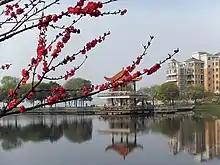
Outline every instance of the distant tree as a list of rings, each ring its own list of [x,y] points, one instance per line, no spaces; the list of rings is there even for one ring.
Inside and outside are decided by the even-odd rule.
[[[4,76],[1,81],[2,86],[9,91],[11,89],[15,88],[19,82],[21,80],[19,78],[8,76]]]
[[[197,102],[197,100],[200,99],[204,99],[206,97],[206,93],[204,87],[202,86],[189,86],[188,88],[187,86],[186,92],[187,98],[191,99],[192,101],[193,99],[196,104]]]
[[[143,87],[138,90],[138,93],[144,95],[146,95],[148,100],[151,100],[154,106],[154,104],[157,94],[157,88],[160,86],[156,85],[153,85],[155,86],[147,87]]]
[[[50,95],[51,97],[51,89],[61,86],[58,83],[51,81],[48,83],[44,82],[40,83],[36,89],[37,91],[41,91],[39,92],[38,92],[29,100],[27,101],[30,101],[34,106],[34,102],[36,101],[40,101],[42,105],[46,98],[47,99]],[[29,83],[25,84],[25,85],[21,87],[20,91],[20,95],[22,96],[26,94],[32,87],[32,83]],[[38,82],[33,83],[35,84]]]
[[[42,104],[50,95],[51,97],[51,92],[50,90],[52,89],[60,86],[58,83],[50,81],[49,83],[42,82],[36,89],[36,90],[40,90],[42,92],[38,92],[35,96],[35,98],[34,96],[35,100],[42,102],[40,103]]]
[[[167,82],[169,83],[165,83],[161,85],[157,88],[157,97],[160,101],[161,100],[166,103],[173,104],[174,104],[174,100],[176,100],[179,96],[179,89],[177,85],[173,83]]]
[[[78,89],[82,89],[84,87],[90,88],[91,86],[91,81],[81,78],[71,78],[73,79],[69,79],[64,85],[65,88],[67,89],[71,89],[71,91],[69,91],[69,95],[72,97],[77,97],[82,95],[83,93],[83,91],[82,90],[78,90]],[[84,105],[84,101],[92,101],[92,97],[90,96],[83,98],[78,101],[81,101],[81,105],[82,107]],[[77,99],[74,103],[77,108]]]
[[[7,102],[8,94],[9,94],[9,90],[14,88],[16,87],[18,82],[19,82],[19,78],[8,76],[4,76],[1,80],[1,84],[2,84],[0,88],[0,101],[3,102]]]

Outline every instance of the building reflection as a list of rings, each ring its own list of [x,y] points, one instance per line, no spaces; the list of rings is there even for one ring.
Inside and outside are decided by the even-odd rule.
[[[180,127],[178,131],[173,136],[169,137],[169,142],[168,142],[170,149],[171,152],[175,155],[179,153],[180,152],[186,152],[194,157],[194,160],[200,162],[206,162],[214,159],[215,158],[220,158],[220,119],[212,120],[214,119],[185,119],[187,120],[182,119],[181,121],[180,119]]]
[[[30,142],[36,142],[38,143],[44,141],[48,141],[52,143],[56,142],[62,138],[62,137],[66,138],[69,142],[76,143],[82,143],[88,141],[92,139],[92,119],[85,117],[79,117],[57,116],[33,116],[24,118],[25,123],[21,125],[22,119],[15,117],[7,118],[3,118],[0,122],[0,143],[3,150],[10,150],[15,149],[21,147],[23,143]]]
[[[139,134],[141,134],[148,133],[150,129],[150,120],[142,118],[143,119],[131,118],[125,118],[121,117],[123,118],[113,118],[108,120],[109,126],[109,128],[104,130],[99,130],[100,135],[101,134],[107,134],[111,135],[111,143],[105,148],[105,152],[110,150],[114,151],[120,155],[121,155],[123,159],[124,159],[136,149],[143,150],[143,145],[139,144],[138,143],[138,138]]]

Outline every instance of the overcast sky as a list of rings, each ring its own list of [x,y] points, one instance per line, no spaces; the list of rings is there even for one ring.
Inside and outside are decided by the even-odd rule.
[[[76,25],[77,28],[81,28],[82,34],[73,38],[66,47],[63,55],[76,52],[86,42],[110,30],[111,34],[103,44],[97,46],[95,50],[91,51],[88,55],[89,59],[81,70],[77,72],[76,76],[82,77],[90,80],[95,84],[104,82],[103,76],[111,76],[120,71],[122,67],[126,66],[132,62],[143,50],[141,45],[147,42],[149,35],[154,35],[155,39],[149,53],[139,67],[140,71],[145,67],[149,67],[153,64],[161,59],[166,57],[167,53],[171,53],[175,48],[180,47],[180,52],[175,59],[184,60],[190,57],[192,52],[201,51],[205,51],[215,53],[220,51],[220,0],[186,0],[182,1],[166,0],[119,0],[120,1],[107,6],[106,11],[127,8],[129,12],[124,16],[109,16],[96,19],[85,19]],[[22,68],[27,68],[27,63],[31,57],[36,55],[36,51],[37,31],[32,30],[16,37],[12,40],[0,44],[1,63],[10,62],[14,65],[9,71],[1,74],[1,77],[7,74],[14,76],[19,76]],[[163,83],[165,80],[165,70],[168,64],[165,64],[162,69],[152,76],[145,76],[139,87]],[[73,2],[73,0],[62,0],[62,7],[52,9],[52,13],[68,6],[68,2]],[[68,67],[57,71],[56,75],[62,74]]]

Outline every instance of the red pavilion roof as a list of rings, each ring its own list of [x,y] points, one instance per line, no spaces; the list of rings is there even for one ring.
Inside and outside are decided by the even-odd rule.
[[[132,143],[116,143],[114,144],[109,146],[104,150],[106,151],[110,150],[110,149],[115,151],[119,154],[125,159],[126,156],[135,149],[138,148],[143,149],[143,146],[141,145],[136,144]]]
[[[125,80],[125,71],[123,68],[122,70],[112,77],[108,78],[110,77],[103,77],[108,81],[123,81],[124,78]],[[139,81],[143,78],[141,77],[136,77],[138,78],[134,78],[133,81]]]

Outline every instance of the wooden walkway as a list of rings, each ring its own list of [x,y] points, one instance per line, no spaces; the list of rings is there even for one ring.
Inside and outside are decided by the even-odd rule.
[[[108,109],[104,110],[100,108],[95,107],[94,109],[92,106],[90,110],[88,106],[86,109],[79,108],[81,109],[71,108],[59,108],[55,109],[43,108],[37,109],[23,114],[27,115],[35,115],[33,114],[40,115],[98,115],[109,116],[114,115],[112,116],[119,115],[141,115],[145,116],[146,115],[173,114],[183,112],[188,112],[192,111],[194,107],[192,106],[184,107],[180,108],[176,108],[170,109],[169,107],[165,107],[161,106],[162,107],[156,107],[153,109],[138,109],[134,110],[124,109],[120,110],[120,109],[115,110],[113,109]]]

